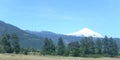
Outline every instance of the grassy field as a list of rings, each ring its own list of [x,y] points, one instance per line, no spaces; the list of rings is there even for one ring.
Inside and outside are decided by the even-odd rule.
[[[100,58],[90,58],[76,57],[68,57],[54,56],[45,56],[31,55],[22,55],[8,54],[0,54],[0,60],[120,60],[120,58],[110,58],[106,57]]]

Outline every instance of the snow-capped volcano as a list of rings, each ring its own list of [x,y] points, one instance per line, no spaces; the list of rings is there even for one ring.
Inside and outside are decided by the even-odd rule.
[[[93,31],[87,28],[83,28],[82,30],[68,34],[66,35],[69,35],[81,37],[81,36],[84,37],[89,37],[89,36],[93,37],[97,37],[102,38],[103,36],[99,33]]]

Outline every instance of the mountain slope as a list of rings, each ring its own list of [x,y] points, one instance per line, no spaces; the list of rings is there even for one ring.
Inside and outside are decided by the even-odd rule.
[[[53,43],[57,44],[59,36],[60,37],[62,37],[64,41],[65,44],[67,44],[72,41],[78,41],[82,39],[83,37],[70,36],[65,35],[61,34],[54,33],[52,32],[44,31],[38,32],[34,31],[30,31],[26,30],[26,32],[37,35],[37,36],[47,38],[45,37],[50,38],[55,42]]]
[[[0,35],[4,34],[5,33],[11,33],[9,34],[14,33],[16,33],[18,36],[20,40],[20,43],[22,47],[33,48],[31,47],[36,48],[40,48],[42,46],[43,42],[43,39],[45,38],[39,37],[37,36],[26,32],[18,28],[17,27],[10,24],[8,24],[2,21],[0,21]]]
[[[90,37],[88,36],[94,37],[98,37],[103,38],[103,36],[99,33],[93,31],[87,28],[83,28],[82,30],[72,33],[66,35],[69,35],[81,37],[81,36],[84,37]]]
[[[69,44],[67,43],[74,41],[79,41],[84,37],[82,36],[83,37],[78,36],[74,36],[68,35],[59,34],[51,32],[45,31],[38,32],[34,31],[29,31],[27,30],[26,32],[37,35],[38,36],[42,37],[46,38],[44,37],[51,38],[54,42],[56,45],[58,41],[59,36],[60,37],[62,37],[64,41],[65,44]],[[120,49],[120,39],[118,38],[113,38],[117,43]],[[96,39],[96,37],[93,38]]]
[[[24,47],[31,48],[35,48],[39,49],[43,46],[43,42],[44,38],[47,38],[45,37],[50,38],[55,42],[53,43],[57,44],[59,36],[60,37],[62,37],[64,41],[65,44],[67,44],[72,41],[80,41],[84,36],[83,35],[77,36],[73,35],[75,36],[71,35],[69,35],[57,34],[52,32],[44,31],[39,32],[31,31],[26,31],[22,30],[17,27],[10,24],[8,24],[4,22],[0,21],[0,35],[4,34],[5,33],[11,33],[9,34],[14,33],[16,33],[19,37],[21,46]],[[118,42],[117,43],[119,46],[120,48],[120,46],[119,42],[120,44],[120,39],[118,38],[114,39]],[[100,35],[95,33],[93,33],[98,36]],[[83,33],[85,31],[87,31],[83,29]],[[88,29],[87,29],[88,31],[90,30]],[[91,29],[90,32],[92,31]]]

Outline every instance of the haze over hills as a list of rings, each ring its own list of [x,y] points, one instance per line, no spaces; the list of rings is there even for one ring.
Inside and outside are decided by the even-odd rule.
[[[49,31],[41,31],[41,32],[36,32],[36,31],[29,31],[29,30],[26,30],[26,32],[39,36],[39,37],[43,37],[46,38],[46,37],[52,39],[56,45],[57,44],[58,40],[59,37],[62,37],[64,41],[65,44],[68,44],[69,42],[72,42],[72,41],[80,41],[83,37],[88,37],[88,36],[83,36],[83,35],[82,36],[80,35],[80,36],[76,36],[76,35],[64,35],[64,34],[57,34],[57,33],[49,32]],[[92,35],[88,35],[94,37],[96,39],[96,38],[103,38],[103,36],[101,34],[100,35],[98,34],[98,37],[97,37],[97,35],[93,35],[93,34]],[[114,38],[114,37],[113,38],[114,38],[114,40],[116,40],[117,43],[120,48],[120,44],[119,43],[120,43],[120,39],[119,38]],[[85,29],[82,29],[82,31]],[[95,37],[94,36],[95,36]]]
[[[52,33],[54,32],[43,31],[39,32],[26,30],[26,32],[36,35],[40,37],[47,38],[49,38],[53,40],[56,45],[58,41],[59,36],[60,37],[62,37],[64,41],[65,45],[66,44],[72,41],[78,41],[82,39],[82,37],[70,36],[62,34]]]
[[[11,33],[9,34],[16,33],[17,34],[20,40],[20,43],[22,47],[25,47],[32,48],[30,47],[39,48],[41,47],[43,43],[43,39],[45,39],[43,37],[39,37],[35,35],[28,33],[17,27],[10,24],[6,23],[2,21],[0,21],[0,35],[4,34],[5,33]]]
[[[45,37],[52,39],[55,44],[57,44],[59,36],[60,37],[62,37],[64,41],[65,44],[67,44],[72,41],[79,41],[84,37],[93,36],[91,37],[98,38],[103,38],[103,36],[99,33],[97,33],[87,28],[85,28],[77,32],[70,34],[66,35],[62,34],[59,34],[47,31],[36,32],[36,31],[25,30],[25,31],[17,27],[10,24],[6,23],[2,21],[0,21],[0,35],[4,34],[5,33],[16,33],[18,36],[20,40],[20,43],[22,47],[33,48],[35,48],[40,49],[43,45],[44,38],[47,38]],[[117,43],[120,47],[120,43],[119,45],[120,42],[120,39],[118,38],[114,38],[117,42]]]

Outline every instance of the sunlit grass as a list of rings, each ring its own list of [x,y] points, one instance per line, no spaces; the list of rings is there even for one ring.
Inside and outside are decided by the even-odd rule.
[[[120,58],[111,58],[107,57],[97,58],[90,58],[76,57],[69,57],[55,56],[47,56],[33,55],[27,55],[17,54],[19,55],[13,54],[0,54],[0,60],[120,60]]]

